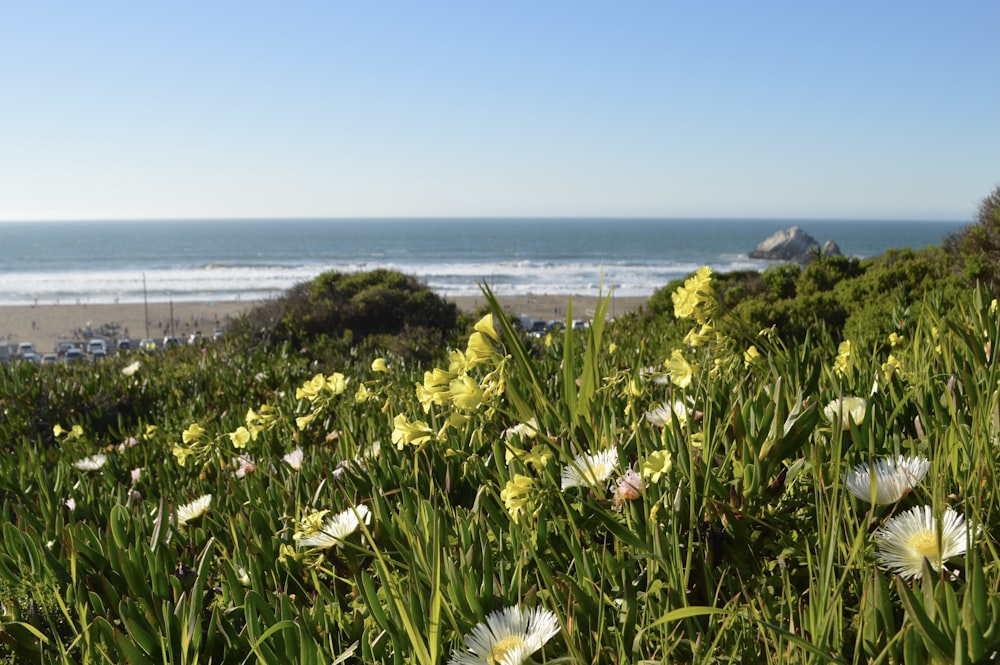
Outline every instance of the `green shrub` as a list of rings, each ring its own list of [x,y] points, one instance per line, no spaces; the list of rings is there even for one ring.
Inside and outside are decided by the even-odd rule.
[[[460,329],[457,307],[434,293],[415,278],[395,271],[381,269],[362,273],[327,272],[308,282],[297,285],[275,300],[262,304],[236,321],[232,327],[233,334],[245,343],[271,345],[287,342],[294,348],[308,349],[309,355],[315,360],[334,364],[352,351],[385,350],[403,358],[426,361],[434,357],[451,341]]]

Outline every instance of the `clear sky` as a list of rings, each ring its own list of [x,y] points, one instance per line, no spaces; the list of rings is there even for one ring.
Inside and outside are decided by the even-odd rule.
[[[611,216],[971,219],[979,202],[1000,183],[1000,1],[924,2],[919,0],[594,2],[584,0],[372,2],[323,1],[7,2],[0,7],[0,220],[262,217],[441,216]]]

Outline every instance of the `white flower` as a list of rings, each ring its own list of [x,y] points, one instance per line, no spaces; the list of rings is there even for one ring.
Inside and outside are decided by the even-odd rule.
[[[543,608],[527,610],[515,606],[492,612],[464,638],[465,651],[454,652],[447,665],[519,665],[558,633],[560,628],[557,618],[553,613]]]
[[[899,456],[894,458],[883,458],[876,461],[873,465],[859,464],[845,476],[845,484],[848,491],[859,499],[865,501],[872,501],[872,485],[874,481],[874,504],[879,505],[895,504],[923,479],[930,466],[930,461],[922,457],[909,457]]]
[[[82,459],[73,463],[73,466],[78,469],[84,471],[95,471],[101,469],[105,464],[107,459],[105,455],[100,453]]]
[[[650,381],[657,385],[664,385],[669,383],[669,374],[664,371],[662,367],[656,366],[644,367],[639,369],[639,376],[641,380]]]
[[[877,551],[876,556],[885,567],[900,575],[905,579],[922,577],[923,560],[927,559],[934,570],[939,571],[945,560],[966,553],[967,544],[972,535],[962,516],[950,508],[946,508],[942,520],[939,542],[938,525],[930,506],[918,506],[894,517],[875,533]]]
[[[651,424],[658,427],[665,427],[672,424],[672,416],[676,415],[678,422],[683,425],[686,421],[688,416],[688,410],[685,404],[680,400],[676,400],[673,404],[665,402],[652,408],[644,414],[645,419]]]
[[[343,546],[345,538],[359,529],[362,519],[366,525],[370,523],[370,510],[363,504],[344,511],[328,519],[319,530],[303,534],[298,539],[298,546],[305,547],[328,548],[335,545],[339,547]]]
[[[133,484],[137,483],[141,479],[143,468],[136,468],[131,470],[130,475],[131,473],[131,480]]]
[[[295,449],[282,457],[283,461],[296,470],[300,470],[304,457],[304,452],[299,446]]]
[[[576,486],[582,486],[594,488],[609,478],[614,471],[618,461],[618,451],[616,447],[593,455],[578,455],[572,463],[563,468],[561,475],[561,490]]]
[[[212,494],[206,494],[192,502],[181,506],[177,510],[177,525],[182,528],[189,522],[202,516],[208,509],[212,500]]]
[[[76,503],[74,498],[71,497],[67,499],[64,502],[66,506],[70,511],[74,511],[76,507]]]
[[[121,373],[128,377],[132,376],[140,369],[141,365],[140,361],[137,360],[121,369]]]
[[[530,438],[535,438],[537,435],[537,424],[535,418],[531,418],[527,423],[519,423],[510,428],[504,430],[503,435],[504,440],[507,441],[515,437],[519,439]]]
[[[840,423],[841,429],[849,429],[849,423],[847,416],[856,424],[860,424],[864,418],[867,406],[867,402],[864,398],[853,396],[846,396],[846,397],[834,399],[824,407],[823,411],[827,419],[834,424]]]

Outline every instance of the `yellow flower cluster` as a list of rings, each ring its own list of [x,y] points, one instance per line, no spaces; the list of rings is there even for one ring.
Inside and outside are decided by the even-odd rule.
[[[675,318],[692,318],[700,324],[705,324],[709,322],[717,307],[717,301],[712,282],[712,269],[703,265],[672,294]]]
[[[442,430],[450,426],[457,427],[464,425],[473,411],[503,394],[505,383],[506,362],[497,349],[499,338],[494,326],[492,314],[488,314],[478,321],[464,351],[456,350],[450,354],[448,370],[437,368],[425,372],[423,382],[415,386],[417,398],[426,414],[435,406],[448,410]],[[433,432],[424,421],[411,421],[401,413],[395,417],[392,442],[401,448],[406,444],[418,445],[434,437]],[[491,362],[494,367],[481,379],[477,380],[472,371]]]
[[[296,425],[299,430],[303,430],[329,407],[333,400],[347,390],[348,380],[342,373],[337,372],[327,375],[318,372],[312,379],[306,381],[296,389],[295,399],[309,401],[309,412],[296,418]]]
[[[182,444],[174,444],[172,452],[181,466],[186,466],[186,462],[189,457],[193,457],[200,462],[208,457],[215,448],[213,440],[207,436],[206,431],[195,421],[189,425],[182,433]]]
[[[841,377],[846,374],[850,367],[852,345],[849,340],[842,341],[838,348],[838,353],[834,361],[833,369],[836,374]]]

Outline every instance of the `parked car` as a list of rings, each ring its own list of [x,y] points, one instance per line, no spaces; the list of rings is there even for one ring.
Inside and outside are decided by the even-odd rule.
[[[80,348],[72,347],[65,352],[63,359],[65,363],[72,363],[85,361],[86,357],[84,353]]]
[[[58,354],[54,353],[46,353],[41,358],[41,364],[54,364],[58,362],[59,358]]]
[[[181,345],[181,343],[178,337],[174,336],[164,336],[162,347],[165,349]]]
[[[144,338],[139,343],[139,349],[144,352],[148,353],[152,353],[157,350],[157,346],[155,340],[148,338]]]
[[[16,355],[23,357],[27,354],[37,354],[33,342],[20,342],[17,348]]]
[[[120,352],[128,352],[132,349],[132,345],[130,339],[119,339],[116,345],[117,350]]]
[[[107,346],[105,340],[100,338],[93,338],[87,342],[87,352],[92,356],[96,356],[97,354],[106,355],[107,351]]]
[[[21,353],[19,356],[22,361],[40,363],[41,357],[37,352],[31,351],[29,352]]]
[[[63,357],[68,350],[74,348],[75,345],[71,342],[66,341],[62,342],[58,342],[55,346],[54,350],[59,357]]]

